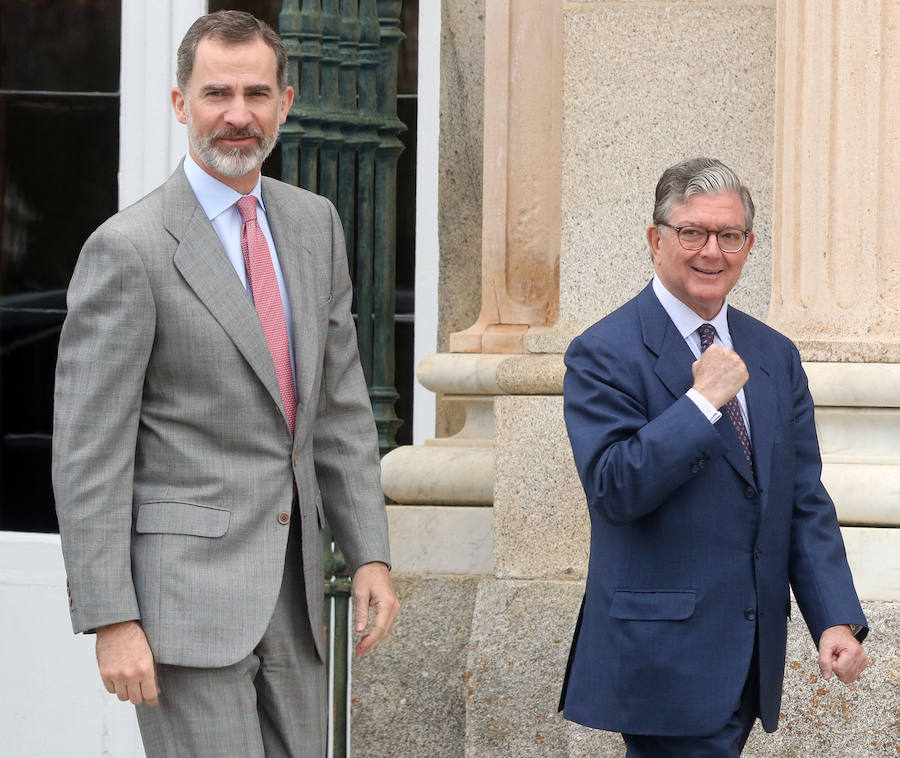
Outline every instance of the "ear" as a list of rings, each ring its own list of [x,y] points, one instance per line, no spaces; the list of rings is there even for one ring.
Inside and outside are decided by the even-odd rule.
[[[291,86],[287,86],[281,96],[280,111],[280,119],[279,124],[284,124],[294,99],[294,91]]]
[[[647,228],[646,234],[648,243],[650,247],[652,255],[655,261],[657,256],[661,237],[658,226],[652,225]]]
[[[176,119],[182,124],[186,124],[187,120],[186,111],[186,99],[179,87],[174,87],[171,92],[171,99]]]
[[[745,251],[748,255],[755,241],[755,236],[752,232],[748,237]]]

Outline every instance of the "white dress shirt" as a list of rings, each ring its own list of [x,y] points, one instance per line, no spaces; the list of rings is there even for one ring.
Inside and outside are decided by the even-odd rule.
[[[733,345],[728,327],[727,316],[727,298],[720,310],[713,319],[708,320],[704,319],[666,289],[658,276],[654,275],[652,283],[654,294],[697,359],[701,357],[700,340],[698,329],[704,322],[713,325],[715,329],[714,343],[733,349]],[[686,394],[714,425],[723,415],[704,397],[691,387]],[[750,438],[750,426],[743,387],[736,395],[747,432]]]
[[[187,154],[184,160],[184,172],[200,204],[216,232],[240,281],[250,296],[240,239],[243,222],[235,203],[243,196],[237,191],[216,179],[205,171]],[[266,214],[261,194],[261,176],[250,194],[256,197],[258,202],[257,219],[268,245],[282,301],[291,357],[291,367],[296,389],[291,311],[283,274]]]

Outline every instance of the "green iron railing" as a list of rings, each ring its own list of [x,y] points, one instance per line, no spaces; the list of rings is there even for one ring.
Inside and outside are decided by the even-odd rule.
[[[381,455],[396,447],[396,431],[402,423],[393,409],[398,396],[395,386],[394,339],[396,258],[396,210],[397,160],[404,147],[397,135],[406,128],[396,115],[398,47],[404,36],[400,28],[401,0],[284,0],[280,17],[280,29],[288,54],[290,80],[299,91],[281,132],[284,181],[323,194],[335,204],[344,226],[350,269],[355,288],[359,350],[377,426]]]
[[[398,47],[404,36],[400,28],[401,0],[284,0],[278,24],[288,54],[290,82],[297,94],[281,132],[283,181],[323,194],[335,204],[344,226],[350,270],[355,292],[359,351],[378,430],[379,448],[382,456],[396,445],[396,433],[401,423],[393,407],[396,401],[394,327],[396,260],[396,206],[397,160],[403,148],[397,135],[406,128],[396,115]],[[328,758],[350,758],[350,720],[352,640],[352,608],[348,570],[327,529],[324,538],[329,721]]]

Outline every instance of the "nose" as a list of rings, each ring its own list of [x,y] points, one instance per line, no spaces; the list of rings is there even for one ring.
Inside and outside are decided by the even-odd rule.
[[[701,248],[700,252],[707,255],[721,255],[721,250],[718,244],[717,232],[710,231],[705,245]]]
[[[244,98],[239,95],[233,99],[224,115],[225,121],[229,124],[235,127],[240,128],[246,127],[251,122],[251,115]]]

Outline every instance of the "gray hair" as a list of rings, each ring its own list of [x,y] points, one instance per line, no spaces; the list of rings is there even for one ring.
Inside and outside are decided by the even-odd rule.
[[[742,183],[734,171],[716,159],[701,157],[684,161],[665,170],[657,183],[653,216],[653,224],[668,223],[674,205],[685,203],[692,195],[722,192],[735,192],[739,194],[743,204],[745,215],[746,231],[752,231],[755,209],[749,190]]]
[[[202,39],[207,38],[216,40],[228,45],[252,42],[259,37],[275,52],[277,81],[280,91],[284,92],[287,86],[287,54],[281,37],[266,23],[245,12],[233,10],[220,10],[197,19],[190,27],[178,48],[176,78],[178,87],[185,95],[193,69],[197,47]]]

